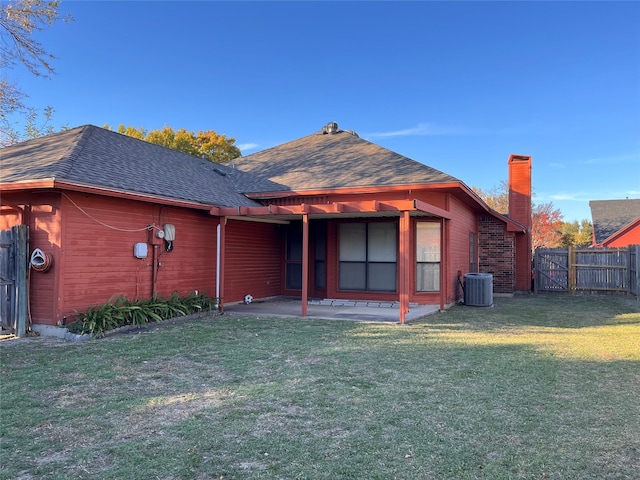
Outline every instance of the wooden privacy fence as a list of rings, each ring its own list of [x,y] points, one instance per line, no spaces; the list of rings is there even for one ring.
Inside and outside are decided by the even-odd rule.
[[[27,294],[28,246],[28,227],[24,225],[18,225],[9,230],[0,231],[0,322],[2,329],[7,330],[19,337],[25,336],[28,315]]]
[[[585,292],[626,293],[638,296],[638,290],[640,270],[640,245],[635,245],[624,248],[585,248],[579,249],[569,248],[547,249],[536,249],[534,257],[534,292],[560,292],[575,293],[579,291]]]

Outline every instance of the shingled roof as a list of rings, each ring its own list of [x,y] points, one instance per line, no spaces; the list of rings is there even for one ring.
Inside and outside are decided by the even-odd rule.
[[[254,206],[259,204],[236,191],[226,175],[232,171],[228,167],[91,125],[87,125],[0,149],[0,184],[14,184],[50,180],[83,186],[103,188],[129,193],[152,195],[163,198],[225,207]]]
[[[284,144],[233,160],[234,167],[239,171],[252,174],[236,180],[238,188],[245,193],[265,193],[281,191],[296,191],[366,187],[378,187],[461,182],[456,178],[361,138],[353,132],[341,130],[334,124],[336,128],[325,128],[319,132]]]
[[[640,218],[640,199],[625,199],[623,200],[594,200],[589,202],[592,215],[592,220],[596,244],[601,244],[614,234],[630,224]]]

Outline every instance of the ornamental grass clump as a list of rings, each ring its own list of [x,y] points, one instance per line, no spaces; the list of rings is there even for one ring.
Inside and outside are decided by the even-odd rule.
[[[170,297],[164,298],[156,296],[148,299],[139,299],[132,301],[122,295],[102,305],[91,306],[84,312],[76,312],[76,321],[68,326],[70,333],[82,334],[88,333],[100,338],[107,332],[123,326],[133,326],[140,327],[150,323],[157,322],[177,317],[203,312],[216,311],[218,303],[217,299],[209,297],[204,293],[181,296],[175,291]]]

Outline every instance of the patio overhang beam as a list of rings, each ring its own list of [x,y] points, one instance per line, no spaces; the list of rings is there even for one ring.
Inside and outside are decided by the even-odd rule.
[[[282,206],[278,205],[229,207],[212,207],[209,212],[212,215],[239,219],[243,217],[255,218],[255,222],[264,217],[275,219],[279,217],[290,216],[296,217],[304,215],[318,218],[336,216],[347,214],[357,214],[361,215],[386,213],[395,216],[400,216],[402,212],[408,212],[415,215],[426,215],[441,218],[450,219],[452,215],[448,211],[417,199],[411,200],[401,200],[379,201],[375,200],[348,202],[335,202],[324,204],[303,204]]]

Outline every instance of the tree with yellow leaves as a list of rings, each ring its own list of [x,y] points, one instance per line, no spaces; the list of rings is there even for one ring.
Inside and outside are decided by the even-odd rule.
[[[217,163],[224,163],[241,156],[240,149],[235,145],[235,138],[220,134],[212,130],[193,132],[184,129],[175,130],[167,126],[160,129],[148,131],[142,127],[138,128],[131,126],[126,127],[122,124],[116,129],[119,133],[186,153],[190,155],[201,157]],[[104,125],[106,129],[111,129],[108,125]]]

